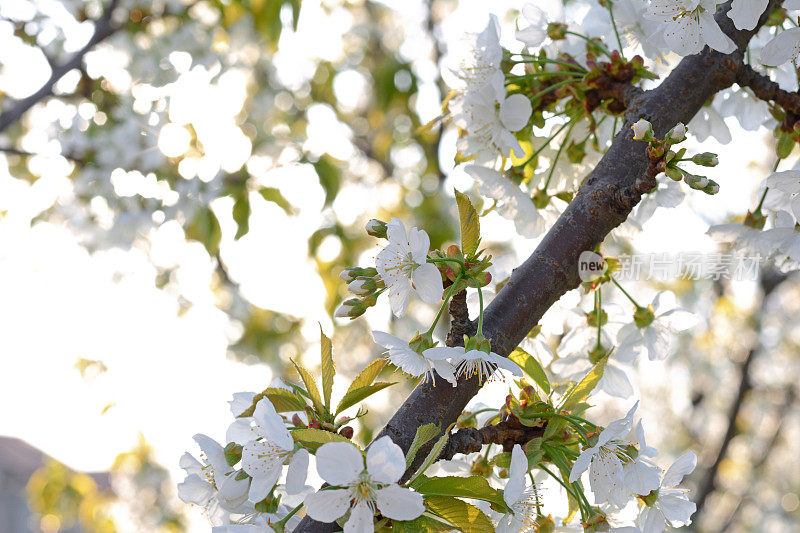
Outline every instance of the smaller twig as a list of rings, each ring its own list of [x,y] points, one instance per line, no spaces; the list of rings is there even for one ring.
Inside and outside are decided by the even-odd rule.
[[[543,436],[546,426],[546,421],[542,421],[542,427],[532,427],[521,424],[514,416],[497,424],[480,428],[462,428],[451,435],[445,447],[440,455],[438,460],[450,460],[457,454],[467,454],[480,451],[483,445],[490,444],[498,444],[503,446],[504,451],[511,451],[515,444],[523,446],[532,439]]]
[[[741,86],[750,88],[756,97],[764,101],[770,101],[774,102],[785,110],[791,112],[796,115],[800,115],[800,95],[796,92],[791,92],[781,89],[777,83],[769,79],[768,77],[757,72],[748,65],[744,64],[736,71],[736,83]]]
[[[55,157],[59,156],[76,163],[82,164],[86,163],[80,158],[67,154],[43,154],[35,153],[17,149],[12,147],[0,147],[0,152],[19,156],[24,157],[32,157],[36,156],[49,157]]]
[[[466,299],[466,291],[462,290],[455,294],[451,300],[448,308],[451,318],[451,322],[450,329],[446,337],[446,346],[452,346],[463,345],[463,336],[473,333],[473,325],[469,318],[469,314]]]

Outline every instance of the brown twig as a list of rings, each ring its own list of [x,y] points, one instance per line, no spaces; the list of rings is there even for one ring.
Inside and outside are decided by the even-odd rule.
[[[795,115],[800,115],[800,94],[783,90],[777,83],[771,80],[766,76],[755,71],[750,65],[742,64],[736,74],[736,83],[741,86],[750,88],[756,97],[764,101],[770,101],[774,102],[787,111],[791,112]]]
[[[479,429],[475,428],[462,428],[451,435],[444,449],[440,455],[439,460],[450,460],[457,454],[467,454],[480,451],[483,445],[490,444],[498,444],[503,446],[504,451],[510,451],[516,443],[523,446],[532,439],[543,436],[546,425],[544,421],[542,427],[532,427],[523,425],[515,418],[510,418],[497,424],[484,427]]]
[[[87,44],[76,53],[70,60],[53,68],[50,78],[40,89],[33,94],[17,102],[14,106],[0,114],[0,132],[4,131],[7,127],[19,120],[25,112],[38,102],[53,94],[54,87],[59,80],[70,71],[81,67],[85,55],[99,43],[114,33],[118,28],[112,21],[113,14],[119,4],[119,0],[112,0],[95,24],[95,31]]]
[[[472,334],[474,331],[474,324],[470,321],[466,299],[466,291],[462,290],[455,294],[451,300],[448,308],[451,318],[451,325],[446,337],[446,345],[451,347],[463,345],[463,336]]]

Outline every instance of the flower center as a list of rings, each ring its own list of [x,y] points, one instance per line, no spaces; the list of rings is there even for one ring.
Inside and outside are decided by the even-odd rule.
[[[377,486],[367,472],[363,472],[357,480],[352,484],[350,486],[352,496],[356,503],[365,503],[374,514],[375,510],[375,502]]]

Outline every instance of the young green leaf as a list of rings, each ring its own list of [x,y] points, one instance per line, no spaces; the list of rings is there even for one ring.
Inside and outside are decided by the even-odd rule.
[[[347,392],[349,392],[363,387],[372,384],[380,372],[386,364],[386,359],[376,359],[370,362],[354,379],[349,387]]]
[[[237,240],[249,232],[249,218],[250,220],[251,209],[248,192],[245,189],[241,194],[237,196],[233,207],[232,214],[233,218],[237,225],[237,231],[233,240]]]
[[[299,442],[310,451],[314,453],[318,447],[324,444],[332,442],[346,442],[350,443],[352,441],[341,435],[320,429],[310,428],[303,428],[290,431],[295,441]]]
[[[330,402],[334,376],[335,376],[335,366],[332,355],[332,344],[330,339],[325,335],[320,326],[321,348],[321,362],[322,384],[325,408],[330,411]]]
[[[306,388],[306,391],[312,401],[315,410],[319,415],[324,417],[325,415],[329,414],[324,404],[317,386],[311,373],[301,365],[292,360],[293,364],[297,370]]]
[[[383,389],[395,384],[397,382],[377,382],[354,390],[350,390],[343,396],[338,405],[335,412],[336,415],[359,402]]]
[[[286,199],[278,188],[272,187],[261,187],[258,192],[265,201],[274,203],[288,214],[293,214],[294,210],[293,206]]]
[[[490,519],[478,508],[461,500],[452,497],[444,496],[431,496],[425,499],[426,507],[436,514],[448,521],[458,531],[466,533],[483,533],[489,531],[494,531],[494,527]]]
[[[306,408],[306,403],[303,398],[288,390],[280,388],[266,388],[260,393],[256,394],[253,400],[253,404],[246,410],[239,415],[239,417],[248,417],[253,415],[256,405],[261,399],[266,398],[272,403],[277,412],[302,411]]]
[[[410,467],[420,447],[422,447],[439,433],[439,425],[429,423],[418,427],[415,437],[406,455],[406,470]]]
[[[467,255],[473,254],[477,251],[480,241],[480,224],[478,215],[468,196],[456,190],[454,190],[459,212],[461,235],[461,247],[464,254]]]
[[[452,423],[445,431],[433,447],[417,471],[408,482],[412,484],[418,477],[422,475],[429,466],[438,459],[448,440],[450,435],[450,432],[455,423]]]
[[[457,476],[429,477],[421,475],[411,483],[411,487],[418,492],[426,496],[443,496],[476,499],[488,502],[501,508],[506,506],[501,492],[491,487],[484,477],[476,475],[465,477]]]
[[[542,366],[536,358],[521,348],[517,348],[507,357],[511,360],[518,364],[528,376],[532,378],[535,383],[541,387],[546,394],[550,394],[551,388],[549,381]]]
[[[591,370],[565,397],[560,409],[565,410],[569,410],[576,405],[586,399],[595,387],[602,377],[606,363],[609,355],[605,355]]]

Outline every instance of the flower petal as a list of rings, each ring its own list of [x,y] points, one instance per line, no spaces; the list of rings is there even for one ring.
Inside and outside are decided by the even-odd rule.
[[[334,489],[332,490],[321,490],[315,493],[309,494],[304,501],[307,515],[317,521],[329,523],[335,521],[346,513],[350,506],[351,491],[348,489]]]
[[[265,499],[268,494],[277,483],[281,470],[279,469],[273,471],[271,476],[264,476],[254,477],[251,481],[248,495],[248,499],[253,503],[257,503]]]
[[[259,434],[274,443],[282,450],[291,450],[294,445],[294,441],[286,427],[283,418],[278,414],[270,400],[263,398],[257,403],[253,417],[259,428]]]
[[[374,516],[368,505],[362,501],[353,507],[351,514],[343,529],[344,533],[374,533]]]
[[[800,28],[793,27],[786,30],[782,31],[774,38],[763,47],[761,54],[761,62],[766,65],[771,66],[778,66],[796,58],[796,47],[800,40]]]
[[[528,461],[526,455],[519,444],[515,444],[512,450],[509,472],[509,477],[504,489],[503,497],[506,504],[511,508],[519,499],[523,492],[525,485],[525,475],[528,470]]]
[[[414,227],[408,232],[408,240],[409,250],[414,261],[419,264],[425,263],[430,247],[430,239],[428,235],[424,230],[420,230]]]
[[[294,453],[288,467],[285,484],[287,494],[296,494],[300,492],[304,489],[307,476],[307,472],[309,463],[309,452],[305,449],[301,448]]]
[[[694,471],[697,463],[697,458],[694,452],[690,450],[683,454],[668,468],[661,482],[661,487],[674,487],[680,484],[684,476]]]
[[[374,442],[368,449],[366,455],[367,470],[373,479],[383,484],[396,483],[401,477],[405,471],[405,457],[402,449],[387,436],[383,436]]]
[[[754,29],[761,15],[767,7],[768,0],[733,0],[727,16],[733,21],[736,28],[740,30],[750,30]]]
[[[575,461],[572,469],[570,473],[569,482],[573,483],[578,480],[581,476],[589,467],[594,456],[598,449],[597,447],[592,447],[583,451]]]
[[[702,12],[699,16],[702,37],[706,44],[717,51],[724,53],[732,53],[736,48],[735,44],[722,30],[714,18],[713,14],[709,12]]]
[[[512,132],[518,131],[526,126],[532,113],[532,106],[530,100],[521,94],[512,94],[501,103],[499,113],[500,120],[505,128]]]
[[[361,453],[353,444],[341,442],[323,444],[316,453],[317,470],[321,478],[332,485],[347,485],[355,481],[364,470],[364,461]]]
[[[433,304],[437,303],[442,299],[443,291],[443,285],[440,272],[434,264],[426,262],[415,269],[413,273],[413,282],[418,294],[423,301],[429,304]]]
[[[392,244],[398,246],[405,252],[408,248],[408,235],[405,227],[403,223],[400,219],[393,217],[387,225],[387,238],[391,245]]]
[[[377,491],[376,496],[376,504],[382,515],[395,520],[411,520],[420,516],[424,511],[424,507],[422,495],[407,488],[401,487],[394,483]]]

